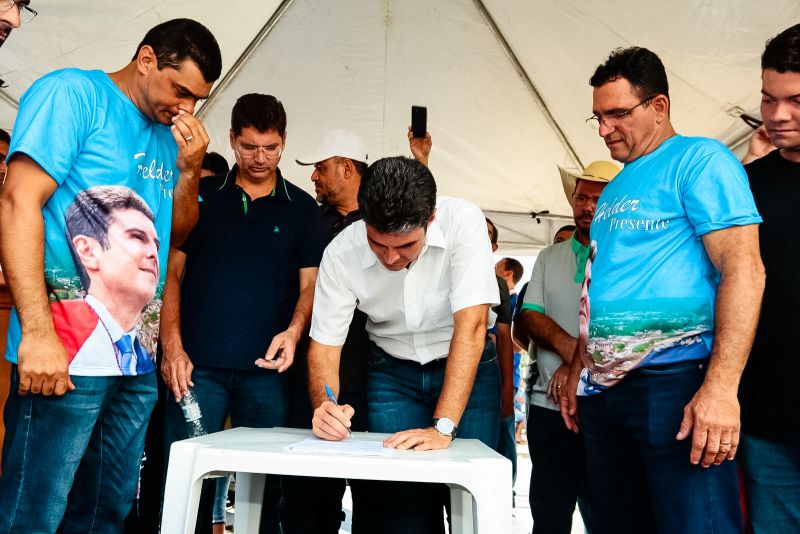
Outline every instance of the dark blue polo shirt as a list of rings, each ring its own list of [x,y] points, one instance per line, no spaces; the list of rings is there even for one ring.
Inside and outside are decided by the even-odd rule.
[[[278,169],[274,194],[253,200],[235,183],[237,165],[228,174],[204,178],[200,183],[200,220],[181,249],[188,255],[181,288],[181,327],[184,347],[194,365],[221,368],[261,371],[253,362],[265,354],[273,337],[289,326],[299,294],[299,270],[308,267],[318,267],[326,241],[317,204],[311,196],[283,178]]]

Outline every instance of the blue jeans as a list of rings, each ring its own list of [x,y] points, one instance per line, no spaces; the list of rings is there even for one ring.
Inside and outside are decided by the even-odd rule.
[[[257,369],[250,371],[201,367],[196,367],[191,374],[195,393],[208,433],[222,431],[226,420],[230,414],[232,427],[264,428],[286,426],[288,414],[288,393],[283,376],[276,372]],[[261,523],[261,532],[277,532],[277,508],[280,497],[279,478],[275,476],[268,476]],[[185,423],[181,408],[173,399],[168,399],[165,408],[165,443],[168,456],[170,444],[188,437]],[[203,485],[197,528],[197,532],[205,532],[213,517],[213,506],[218,480],[207,480]]]
[[[581,513],[587,534],[591,531],[589,527],[591,523],[582,435],[567,430],[559,411],[530,404],[528,408],[527,438],[531,462],[531,472],[529,498],[531,512],[533,520],[533,534],[569,534],[572,530],[572,521],[577,501]]]
[[[775,442],[742,433],[739,450],[751,523],[754,534],[787,534],[800,532],[800,446]]]
[[[691,436],[681,442],[676,440],[684,409],[704,380],[707,362],[703,360],[635,370],[607,391],[588,397],[578,397],[579,421],[584,440],[590,500],[592,534],[619,533],[736,533],[742,530],[736,463],[728,461],[708,468],[690,464]]]
[[[224,524],[226,521],[226,515],[228,491],[231,479],[230,475],[220,477],[216,481],[214,502],[212,512],[212,523],[217,524]]]
[[[59,529],[59,533],[120,533],[135,497],[146,428],[157,394],[155,375],[94,377],[71,376],[75,390],[60,397],[34,394],[18,396],[19,375],[17,365],[12,365],[10,389],[4,412],[6,431],[0,489],[0,533],[50,534]]]
[[[500,429],[498,437],[498,443],[497,452],[510,460],[512,464],[512,489],[516,480],[517,468],[516,433],[516,415],[514,414],[500,420]]]
[[[410,429],[430,427],[443,384],[447,359],[443,358],[423,366],[415,362],[394,358],[377,346],[372,344],[368,360],[367,395],[369,410],[369,431],[392,433]],[[500,373],[494,343],[487,339],[467,406],[458,425],[457,437],[479,439],[491,448],[496,449],[499,435],[500,419]]]
[[[367,395],[370,431],[390,433],[416,428],[430,427],[443,384],[447,358],[424,365],[394,358],[373,344],[368,358]],[[379,534],[425,534],[442,533],[444,523],[443,506],[449,502],[449,492],[444,484],[405,483],[401,482],[371,482],[373,490],[369,492],[375,499],[370,505],[379,510],[378,517],[382,517],[382,525],[373,525],[367,532]],[[499,433],[501,409],[501,376],[494,343],[487,339],[467,406],[458,425],[457,438],[472,438],[481,440],[492,449],[496,448]]]

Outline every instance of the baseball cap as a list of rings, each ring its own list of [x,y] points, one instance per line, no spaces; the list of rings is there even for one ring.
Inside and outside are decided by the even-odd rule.
[[[366,146],[359,136],[347,130],[339,129],[335,129],[327,132],[322,139],[315,151],[305,157],[295,160],[300,165],[314,165],[319,162],[336,156],[346,158],[365,163],[367,163],[368,157]]]

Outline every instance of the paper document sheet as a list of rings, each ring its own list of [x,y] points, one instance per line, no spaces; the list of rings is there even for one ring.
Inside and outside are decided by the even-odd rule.
[[[309,453],[320,453],[362,456],[362,455],[373,456],[390,456],[394,455],[395,450],[383,447],[382,442],[378,441],[357,440],[352,438],[339,441],[328,441],[314,437],[310,437],[302,441],[285,446],[285,450],[294,452]]]

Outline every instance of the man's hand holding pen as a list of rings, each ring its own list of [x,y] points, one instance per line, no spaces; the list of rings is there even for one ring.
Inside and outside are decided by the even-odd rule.
[[[351,420],[354,414],[354,409],[349,405],[339,405],[333,392],[326,383],[324,387],[328,399],[323,402],[314,412],[312,423],[312,430],[317,437],[328,440],[340,440],[345,439],[351,436]]]

